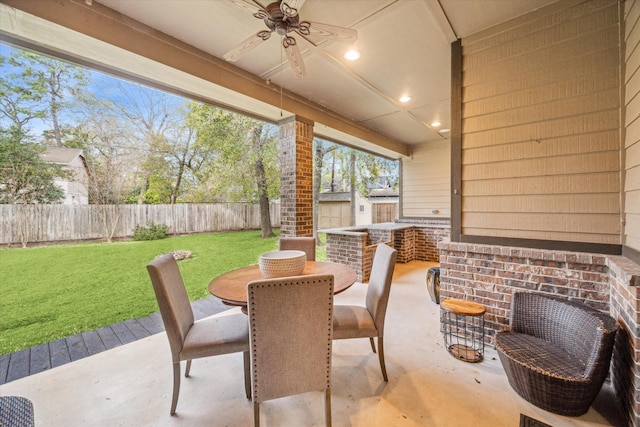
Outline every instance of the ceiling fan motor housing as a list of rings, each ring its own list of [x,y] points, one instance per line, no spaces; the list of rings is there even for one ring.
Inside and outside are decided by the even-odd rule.
[[[281,36],[284,36],[298,26],[299,19],[298,15],[292,16],[286,16],[281,9],[281,2],[277,1],[272,3],[271,3],[264,8],[267,14],[263,19],[267,27]]]

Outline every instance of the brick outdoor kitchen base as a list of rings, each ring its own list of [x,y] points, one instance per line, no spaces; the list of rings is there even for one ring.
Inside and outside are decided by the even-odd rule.
[[[477,302],[486,306],[485,323],[487,331],[487,341],[492,342],[494,333],[507,327],[512,293],[517,290],[545,292],[579,301],[610,314],[620,325],[612,362],[611,376],[616,393],[629,417],[629,425],[640,426],[640,266],[621,256],[616,256],[525,248],[462,243],[445,241],[438,244],[440,255],[440,299],[459,298]]]
[[[399,222],[374,224],[362,227],[350,227],[322,230],[327,235],[327,261],[342,263],[350,266],[357,271],[359,282],[368,282],[371,270],[372,260],[377,244],[384,243],[398,250],[397,262],[406,263],[414,260],[439,262],[438,242],[449,238],[450,230],[448,221],[440,221],[434,220],[421,223],[403,223]]]

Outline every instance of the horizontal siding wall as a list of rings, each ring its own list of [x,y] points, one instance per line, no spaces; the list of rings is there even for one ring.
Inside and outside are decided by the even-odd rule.
[[[144,226],[151,221],[157,224],[165,224],[169,226],[168,234],[183,234],[250,229],[260,228],[260,217],[259,204],[230,203],[222,204],[134,205],[0,205],[0,244],[21,243],[24,232],[27,242],[45,242],[101,239],[106,237],[102,222],[103,217],[108,218],[110,223],[117,223],[113,237],[118,238],[131,237],[137,225]],[[280,203],[271,203],[270,208],[271,223],[273,227],[280,227]]]
[[[413,218],[438,217],[449,218],[451,214],[450,197],[451,146],[449,141],[438,141],[423,144],[416,146],[411,158],[402,160],[402,173],[403,177],[402,192],[402,211],[400,216],[404,218]],[[434,214],[435,209],[438,213]]]
[[[628,0],[625,4],[625,96],[626,111],[625,122],[626,135],[625,142],[625,183],[624,187],[625,205],[625,215],[626,225],[624,237],[624,245],[640,252],[640,2]]]
[[[462,40],[463,67],[461,233],[469,235],[607,244],[621,244],[621,221],[620,100],[618,4],[615,0],[564,1]]]

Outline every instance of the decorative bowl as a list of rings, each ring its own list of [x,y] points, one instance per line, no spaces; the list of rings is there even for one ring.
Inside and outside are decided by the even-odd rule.
[[[305,267],[306,259],[306,252],[295,250],[284,250],[282,251],[278,251],[270,252],[260,255],[259,260],[259,268],[263,276],[267,278],[273,278],[298,275],[302,273]]]

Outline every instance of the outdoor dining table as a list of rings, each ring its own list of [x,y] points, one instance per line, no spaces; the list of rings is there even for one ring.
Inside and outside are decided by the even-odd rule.
[[[255,264],[225,273],[213,279],[208,285],[208,289],[211,294],[221,299],[223,303],[230,305],[246,307],[247,303],[247,285],[250,281],[265,279],[260,270],[258,265]],[[356,282],[357,278],[357,274],[355,270],[343,264],[330,262],[314,261],[306,261],[305,267],[301,275],[324,274],[334,274],[334,295],[344,291]]]

